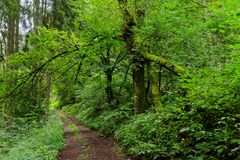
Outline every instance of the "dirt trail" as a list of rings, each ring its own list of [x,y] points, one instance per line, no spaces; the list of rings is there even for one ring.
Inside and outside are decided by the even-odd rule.
[[[66,119],[64,123],[65,127],[66,147],[60,152],[59,156],[59,160],[133,160],[130,158],[125,158],[115,153],[113,148],[114,148],[115,143],[113,138],[111,137],[104,137],[100,136],[97,132],[91,130],[81,125],[74,119],[66,114],[65,115],[70,122],[78,127],[80,134],[82,138],[81,139],[77,139],[74,134],[69,127],[69,125],[66,121]],[[86,146],[81,146],[84,144],[80,142],[84,140],[87,144],[87,149]]]
[[[64,125],[64,129],[66,142],[64,143],[66,143],[66,147],[60,152],[59,156],[59,160],[78,160],[78,157],[80,153],[80,143],[77,141],[76,140],[74,134],[69,127],[67,122],[65,120]]]

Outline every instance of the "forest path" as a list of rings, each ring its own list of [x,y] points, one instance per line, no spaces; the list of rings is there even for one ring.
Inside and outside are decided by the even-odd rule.
[[[132,160],[129,158],[125,158],[119,155],[114,152],[114,145],[115,143],[113,137],[104,137],[100,136],[97,132],[91,130],[81,125],[73,118],[65,113],[58,112],[58,116],[59,114],[63,120],[64,124],[64,128],[66,141],[65,140],[66,145],[64,149],[59,153],[59,160]]]

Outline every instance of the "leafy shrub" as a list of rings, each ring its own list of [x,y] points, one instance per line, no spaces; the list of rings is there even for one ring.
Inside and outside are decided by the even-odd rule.
[[[239,83],[240,77],[240,70],[239,63],[234,62],[225,66],[225,69],[205,69],[196,74],[192,79],[184,79],[182,87],[188,90],[188,95],[184,98],[179,98],[177,104],[172,104],[172,107],[166,106],[162,113],[158,114],[151,113],[138,115],[127,124],[123,126],[115,132],[116,136],[119,141],[121,146],[125,149],[124,152],[130,155],[135,155],[149,159],[233,159],[240,159],[240,143],[239,139],[240,133],[240,109],[239,111],[240,99],[239,93],[240,87]]]
[[[62,110],[68,113],[69,114],[74,116],[78,113],[79,109],[79,104],[76,104],[72,105],[67,105],[62,108]]]
[[[40,128],[34,128],[28,132],[28,134],[14,145],[10,150],[7,155],[2,158],[4,160],[30,160],[35,159],[35,160],[39,159],[44,160],[52,160],[56,159],[59,150],[64,147],[63,138],[63,132],[64,134],[63,124],[59,118],[54,115],[51,115],[47,124]]]
[[[95,117],[96,114],[95,114],[96,109],[93,107],[88,108],[84,108],[80,107],[80,104],[74,104],[76,105],[72,105],[64,106],[62,109],[62,110],[73,116],[79,121],[83,124],[89,126],[90,126],[91,121],[93,118],[91,117]]]
[[[138,115],[134,118],[127,124],[123,126],[115,132],[116,137],[119,142],[121,147],[124,147],[124,153],[131,155],[142,157],[145,157],[146,159],[157,158],[161,156],[161,158],[167,158],[169,155],[171,158],[171,154],[174,150],[174,142],[178,140],[177,133],[177,127],[179,126],[173,125],[172,121],[175,119],[175,115],[172,113],[163,112],[165,113],[159,114],[151,113]],[[173,148],[170,151],[169,148]]]
[[[113,110],[100,110],[97,108],[93,107],[85,108],[87,107],[81,108],[77,106],[79,105],[69,106],[64,106],[63,110],[74,116],[78,121],[87,126],[91,128],[99,131],[103,134],[105,135],[109,135],[113,133],[118,128],[123,124],[130,119],[133,114],[133,108],[131,103],[130,103]],[[72,112],[73,110],[77,112]],[[79,109],[78,110],[78,111],[75,110]]]
[[[93,124],[96,128],[98,130],[103,134],[105,135],[109,135],[113,133],[114,133],[114,131],[126,122],[130,120],[130,119],[133,114],[133,109],[132,105],[128,104],[130,105],[125,105],[117,109],[103,112],[93,120]]]
[[[3,128],[0,128],[0,157],[1,157],[9,151],[10,147],[9,148],[10,144],[9,138],[10,140],[10,135],[8,134],[7,133]]]

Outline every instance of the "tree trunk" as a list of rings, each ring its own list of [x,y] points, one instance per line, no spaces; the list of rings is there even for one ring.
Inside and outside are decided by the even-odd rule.
[[[15,17],[15,30],[14,37],[15,35],[14,40],[14,52],[18,52],[19,48],[19,42],[20,38],[19,29],[20,15],[20,0],[17,0],[16,9],[17,11]]]
[[[147,104],[145,88],[144,71],[144,62],[142,58],[143,57],[135,56],[133,58],[133,65],[134,63],[133,71],[133,75],[134,93],[134,104],[135,112],[136,114],[140,113],[144,113],[146,110]]]
[[[14,0],[13,2],[7,1],[5,1],[6,8],[5,6],[6,12],[6,24],[7,26],[6,31],[5,50],[4,59],[5,59],[13,53],[18,51],[19,47],[19,29],[20,9],[20,0]],[[5,62],[4,66],[4,80],[6,92],[7,93],[9,89],[10,89],[16,84],[17,80],[17,76],[13,74],[8,74],[8,71],[14,68],[8,64],[6,63]],[[4,107],[6,112],[9,112],[10,115],[12,111],[12,106],[14,106],[14,102],[13,97],[10,97],[5,103]]]
[[[107,71],[105,72],[107,79],[107,86],[105,90],[106,90],[107,96],[107,101],[110,105],[115,99],[115,97],[114,92],[112,86],[112,78],[113,74],[111,70],[112,69],[107,69]]]
[[[151,93],[153,99],[153,103],[156,109],[156,112],[160,112],[162,110],[163,106],[160,100],[160,93],[158,85],[157,79],[154,74],[152,69],[151,62],[148,62],[147,67],[148,71],[148,75],[150,83]]]
[[[38,27],[40,24],[41,17],[40,14],[40,0],[34,0],[34,18],[33,16],[34,22],[34,28]]]
[[[49,11],[47,9],[48,5],[47,7],[48,1],[49,0],[42,0],[42,5],[41,3],[42,7],[41,5],[42,9],[42,15],[41,13],[42,17],[42,20],[41,18],[42,22],[41,24],[45,27],[48,28],[49,26],[49,19],[47,11]]]
[[[105,55],[101,57],[102,64],[104,64],[107,68],[104,72],[106,76],[106,86],[105,90],[107,95],[107,104],[108,102],[111,106],[112,103],[115,99],[114,91],[112,87],[112,79],[113,75],[114,67],[111,66],[110,59],[111,46],[107,48],[106,57]]]
[[[144,77],[144,62],[142,56],[138,53],[136,52],[136,48],[134,43],[134,39],[135,33],[134,35],[133,29],[138,25],[135,21],[134,16],[128,9],[128,1],[126,0],[118,0],[120,5],[122,8],[123,15],[124,17],[125,25],[123,29],[123,40],[125,41],[126,45],[126,49],[128,53],[128,54],[133,56],[132,60],[133,68],[132,70],[133,74],[134,96],[134,106],[135,112],[136,114],[145,112],[146,110],[147,105],[145,88]],[[145,15],[143,13],[141,16]]]
[[[7,31],[7,47],[6,45],[7,51],[6,56],[8,56],[12,53],[14,52],[14,26],[15,18],[11,15],[13,14],[9,14],[7,21],[7,28],[8,26]]]

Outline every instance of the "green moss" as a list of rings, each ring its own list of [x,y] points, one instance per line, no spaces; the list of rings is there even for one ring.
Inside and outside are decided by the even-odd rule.
[[[156,109],[156,112],[160,112],[162,110],[163,106],[160,100],[160,92],[157,84],[157,80],[152,70],[151,63],[148,63],[147,67],[148,69],[148,74],[151,85],[151,89],[153,100],[154,105]]]
[[[145,53],[141,55],[145,58],[145,59],[150,60],[150,61],[159,63],[161,66],[167,69],[177,75],[179,75],[185,72],[185,71],[181,66],[177,66],[177,65],[171,63],[165,59],[159,56],[158,56],[151,54]]]

